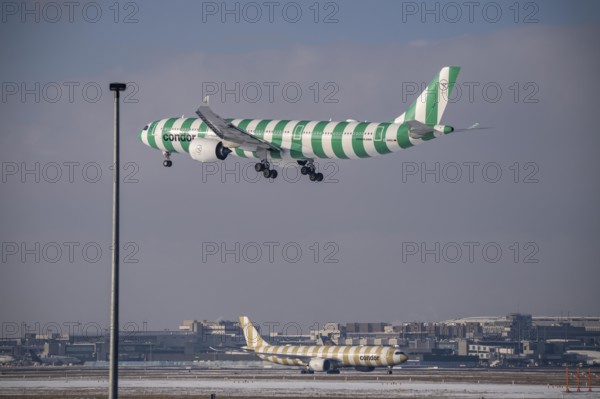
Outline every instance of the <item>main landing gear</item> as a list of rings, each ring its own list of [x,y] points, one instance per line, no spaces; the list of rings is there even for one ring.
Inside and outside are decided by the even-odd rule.
[[[170,152],[166,151],[163,151],[163,155],[165,158],[165,160],[163,162],[163,166],[166,167],[170,167],[172,166],[172,162],[170,159]]]
[[[305,160],[297,162],[302,166],[301,169],[301,174],[304,175],[308,175],[310,181],[319,182],[323,180],[323,174],[319,172],[316,172],[316,168],[312,160]]]
[[[301,374],[314,374],[314,371],[309,369],[302,369],[301,372]]]
[[[277,178],[278,174],[277,170],[271,169],[270,170],[270,165],[268,161],[264,160],[259,163],[255,163],[255,168],[256,172],[263,172],[263,176],[266,178],[270,178],[274,179]]]
[[[392,369],[390,368],[388,368],[387,373],[388,375],[392,375],[393,373]]]

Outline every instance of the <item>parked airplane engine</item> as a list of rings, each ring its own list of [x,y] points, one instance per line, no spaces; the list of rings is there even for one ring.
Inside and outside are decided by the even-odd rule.
[[[331,369],[331,361],[327,359],[315,358],[310,360],[309,364],[309,368],[312,370],[321,372],[323,371],[327,371]]]
[[[204,138],[195,138],[190,144],[189,152],[192,159],[202,162],[209,162],[219,160],[224,160],[227,158],[228,154],[232,152],[229,148],[225,147],[221,141],[202,139]]]

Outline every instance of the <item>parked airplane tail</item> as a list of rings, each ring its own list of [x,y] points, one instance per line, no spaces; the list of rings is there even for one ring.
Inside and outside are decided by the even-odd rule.
[[[393,123],[401,123],[413,120],[429,125],[438,125],[440,122],[451,95],[455,82],[460,71],[460,67],[456,66],[445,66],[440,71],[427,86],[417,99],[416,101],[411,104],[405,113],[394,119]]]
[[[245,316],[240,316],[240,324],[243,331],[248,348],[256,348],[269,345],[269,343],[264,340],[253,325],[249,318]]]

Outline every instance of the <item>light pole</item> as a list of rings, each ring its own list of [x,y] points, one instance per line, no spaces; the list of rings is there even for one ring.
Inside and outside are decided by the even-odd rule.
[[[119,92],[126,89],[126,83],[110,83],[110,91],[114,91],[114,151],[113,194],[112,247],[113,247],[111,291],[110,343],[109,392],[109,399],[118,399],[118,354],[119,332],[119,229],[119,196],[120,178],[119,173],[120,169],[119,154]]]

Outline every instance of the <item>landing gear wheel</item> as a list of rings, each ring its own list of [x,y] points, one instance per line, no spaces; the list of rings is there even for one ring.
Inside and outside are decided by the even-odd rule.
[[[261,172],[265,169],[265,165],[262,163],[256,163],[255,166],[255,171],[257,172]]]
[[[307,370],[303,369],[301,370],[301,374],[306,374],[309,372]]]
[[[309,180],[315,182],[313,181],[317,181],[317,174],[313,172],[312,171],[309,175]]]
[[[387,374],[390,375],[394,374],[393,373],[392,370],[387,370]]]
[[[279,173],[275,170],[271,170],[270,172],[270,176],[269,177],[273,179],[277,178],[278,174]]]
[[[166,167],[170,167],[172,166],[172,162],[170,159],[170,157],[171,153],[167,151],[163,151],[163,155],[165,159],[163,162],[163,166]]]
[[[310,168],[306,166],[303,166],[301,169],[301,173],[302,175],[306,175],[310,172]]]
[[[320,173],[316,173],[316,180],[317,182],[321,182],[322,181],[324,177],[322,173],[318,172]]]
[[[267,169],[264,169],[263,174],[263,175],[265,178],[269,178],[271,174],[271,170]]]

